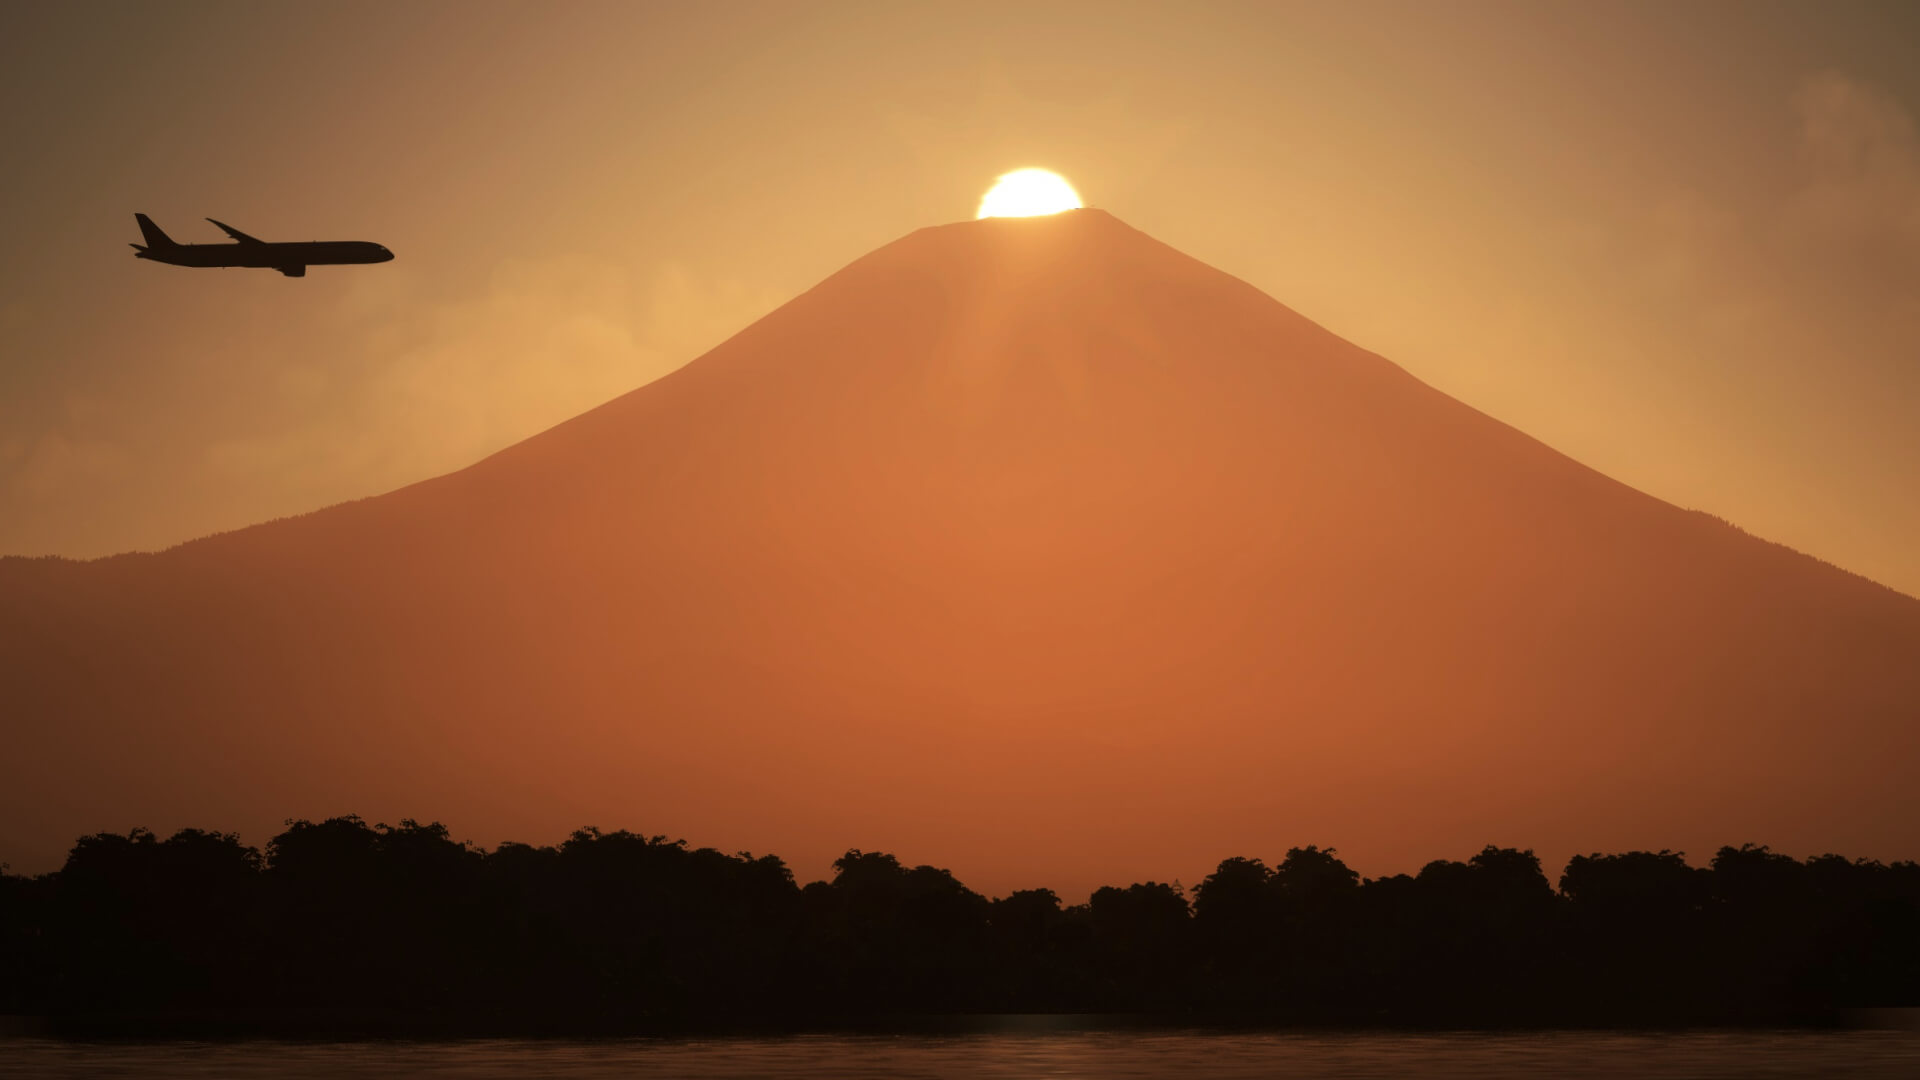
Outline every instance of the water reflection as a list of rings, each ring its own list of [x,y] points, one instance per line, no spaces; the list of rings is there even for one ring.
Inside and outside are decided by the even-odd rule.
[[[0,1040],[0,1071],[10,1077],[307,1078],[366,1076],[470,1078],[744,1078],[820,1077],[863,1078],[1074,1078],[1250,1078],[1551,1077],[1719,1078],[1806,1077],[1910,1078],[1920,1074],[1920,1032],[1894,1030],[1652,1033],[1254,1034],[1031,1030],[947,1036],[820,1036],[660,1040],[301,1043],[262,1041],[199,1043],[66,1042],[28,1038]]]

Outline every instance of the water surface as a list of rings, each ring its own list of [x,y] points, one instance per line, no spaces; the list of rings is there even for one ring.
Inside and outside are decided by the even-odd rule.
[[[954,1036],[811,1036],[768,1038],[315,1043],[264,1041],[204,1042],[74,1042],[29,1038],[0,1040],[0,1073],[12,1077],[272,1078],[374,1077],[493,1078],[838,1078],[1175,1078],[1552,1077],[1577,1078],[1920,1077],[1920,1031],[1434,1034],[1377,1033],[1255,1034],[1028,1031]]]

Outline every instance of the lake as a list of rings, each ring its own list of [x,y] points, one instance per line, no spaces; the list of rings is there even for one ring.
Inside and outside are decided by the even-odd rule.
[[[1873,1077],[1920,1077],[1920,1032],[1899,1030],[1793,1031],[1438,1033],[1353,1032],[1328,1034],[1016,1030],[953,1036],[806,1036],[765,1038],[309,1043],[266,1041],[206,1042],[71,1042],[34,1038],[0,1039],[0,1072],[9,1078],[196,1077],[246,1078],[423,1077],[483,1080],[514,1078],[928,1078],[1343,1078],[1460,1077],[1596,1078]]]

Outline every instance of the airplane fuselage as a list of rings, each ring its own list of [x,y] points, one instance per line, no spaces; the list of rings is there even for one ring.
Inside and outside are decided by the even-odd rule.
[[[220,244],[181,244],[174,241],[144,214],[135,215],[147,244],[134,244],[136,257],[170,265],[205,268],[269,268],[291,277],[304,276],[307,266],[380,263],[394,259],[392,252],[378,243],[357,241],[266,242],[213,219],[207,219],[234,238],[235,242]]]
[[[137,253],[138,257],[172,265],[209,268],[213,267],[276,268],[300,266],[379,263],[392,260],[394,255],[382,245],[361,241],[321,241],[206,244],[180,244],[168,249],[151,248]]]

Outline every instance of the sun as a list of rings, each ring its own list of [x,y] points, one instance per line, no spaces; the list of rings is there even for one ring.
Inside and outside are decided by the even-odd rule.
[[[977,219],[993,217],[1019,217],[1051,214],[1082,207],[1082,200],[1065,179],[1053,172],[1037,168],[1023,168],[1001,175],[980,202]]]

